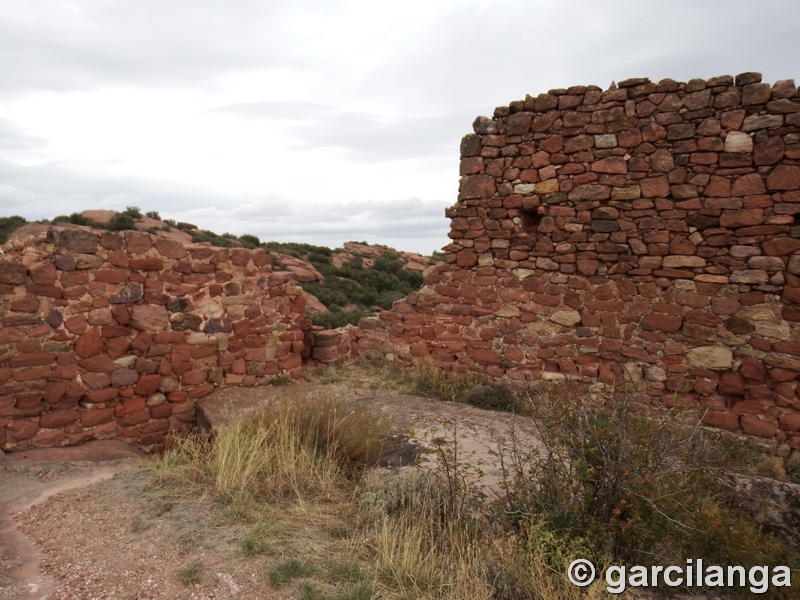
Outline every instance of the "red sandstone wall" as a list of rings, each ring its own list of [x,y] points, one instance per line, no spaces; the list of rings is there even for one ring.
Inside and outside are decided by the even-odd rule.
[[[569,378],[608,383],[627,381],[628,385],[664,402],[695,402],[709,408],[708,423],[770,439],[800,449],[800,224],[794,224],[800,209],[800,98],[792,81],[762,84],[758,73],[688,82],[629,80],[605,91],[591,85],[555,90],[496,109],[493,119],[479,117],[461,144],[461,181],[458,202],[446,212],[452,223],[446,263],[428,276],[423,288],[375,319],[349,331],[352,352],[407,361],[429,354],[449,368],[516,380]],[[329,339],[325,360],[348,350],[342,339]]]
[[[183,428],[194,422],[194,402],[218,386],[227,384],[262,385],[278,374],[296,378],[302,374],[303,336],[308,326],[302,292],[287,273],[273,273],[265,250],[221,249],[203,245],[187,245],[139,232],[101,233],[89,229],[54,227],[43,236],[7,242],[0,257],[0,447],[9,450],[77,443],[91,438],[120,437],[147,447],[159,442],[169,428]]]

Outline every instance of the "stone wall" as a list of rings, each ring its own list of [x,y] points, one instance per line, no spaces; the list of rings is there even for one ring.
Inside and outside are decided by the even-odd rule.
[[[720,427],[775,439],[779,445],[800,448],[800,224],[794,224],[800,207],[800,98],[792,80],[765,85],[757,73],[685,82],[630,79],[604,91],[592,85],[555,90],[496,109],[493,118],[479,117],[461,143],[461,179],[458,202],[445,213],[452,220],[446,263],[427,275],[424,287],[379,316],[335,337],[328,333],[320,358],[331,363],[357,353],[409,362],[427,355],[452,370],[515,380],[567,378],[611,384],[622,382],[657,401],[696,403],[709,408],[706,421]]]
[[[274,376],[300,377],[302,373],[303,338],[308,327],[303,296],[289,273],[273,273],[265,250],[227,249],[181,243],[139,232],[102,233],[86,228],[54,227],[39,236],[7,242],[0,257],[0,448],[11,450],[78,443],[93,438],[120,437],[146,447],[159,443],[169,428],[185,428],[194,422],[194,402],[220,385],[254,385],[268,383]]]

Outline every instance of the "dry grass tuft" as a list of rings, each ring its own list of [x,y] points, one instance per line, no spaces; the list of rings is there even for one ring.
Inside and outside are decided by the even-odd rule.
[[[385,418],[367,406],[359,405],[350,406],[325,393],[304,394],[298,391],[276,400],[249,419],[227,425],[215,433],[195,432],[177,439],[175,444],[153,468],[163,476],[201,486],[213,491],[214,496],[228,502],[241,502],[250,499],[269,500],[291,495],[300,498],[328,495],[341,488],[343,480],[353,476],[365,467],[375,463],[382,453],[389,426]]]

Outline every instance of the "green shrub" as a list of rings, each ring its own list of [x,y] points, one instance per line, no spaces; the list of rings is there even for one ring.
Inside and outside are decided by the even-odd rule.
[[[181,568],[178,574],[178,578],[183,585],[188,586],[194,585],[200,583],[202,576],[202,564],[199,562],[193,562]]]
[[[476,385],[475,379],[468,376],[448,371],[440,367],[431,358],[426,358],[413,368],[414,387],[413,392],[417,394],[433,396],[448,401],[456,401]]]
[[[116,213],[108,223],[107,228],[111,231],[136,230],[134,217],[126,211],[125,213]]]
[[[523,539],[533,522],[569,544],[576,541],[587,548],[585,557],[600,563],[607,559],[641,565],[680,564],[687,557],[702,557],[709,564],[799,564],[800,556],[769,535],[762,533],[748,517],[722,503],[723,493],[718,481],[725,456],[701,433],[697,414],[661,411],[621,398],[607,398],[597,401],[560,392],[554,388],[541,388],[527,397],[544,448],[523,452],[511,452],[504,462],[504,495],[493,515]]]
[[[269,572],[269,578],[273,587],[279,587],[286,584],[292,580],[312,574],[315,570],[310,566],[302,563],[296,560],[289,560],[276,564]]]
[[[243,234],[238,238],[241,243],[246,247],[252,249],[256,248],[260,245],[260,241],[258,237],[254,235],[248,234]]]
[[[489,383],[491,384],[479,386],[467,392],[463,398],[465,403],[478,408],[501,411],[514,412],[517,410],[517,397],[514,391],[506,385],[495,383]]]
[[[141,218],[142,214],[139,207],[134,206],[127,206],[125,210],[122,214],[129,216],[134,219]]]
[[[26,219],[20,216],[15,215],[10,217],[0,217],[0,244],[4,244],[8,239],[9,235],[15,230],[27,223]]]
[[[264,523],[260,523],[250,529],[242,540],[241,545],[243,553],[247,556],[253,556],[266,554],[270,548],[270,540],[274,532],[272,527]]]
[[[158,211],[149,211],[145,213],[147,217],[157,220],[162,220]]]
[[[54,223],[65,222],[77,225],[102,228],[103,226],[84,216],[81,213],[75,212],[68,216],[64,215],[57,216],[53,220]]]

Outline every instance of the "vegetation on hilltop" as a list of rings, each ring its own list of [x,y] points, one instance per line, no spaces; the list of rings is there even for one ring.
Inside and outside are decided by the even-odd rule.
[[[164,225],[149,229],[150,234],[175,229],[188,234],[195,243],[207,242],[214,246],[227,248],[238,247],[253,249],[261,247],[272,255],[273,267],[283,269],[276,254],[287,255],[308,263],[324,277],[324,281],[303,282],[299,284],[305,291],[315,296],[330,312],[310,311],[313,324],[333,328],[356,323],[363,317],[372,315],[378,309],[389,309],[394,301],[402,298],[422,285],[423,278],[420,272],[407,269],[401,253],[389,248],[382,248],[378,256],[373,252],[362,255],[356,250],[333,249],[306,243],[263,241],[253,234],[236,235],[229,233],[218,234],[209,230],[202,230],[189,223],[180,223],[170,219],[162,220],[158,211],[148,211],[145,216],[160,221]],[[121,212],[116,212],[108,223],[97,222],[77,212],[52,218],[52,223],[66,223],[113,231],[136,230],[136,221],[142,218],[140,207],[130,206]],[[5,243],[11,232],[28,222],[22,216],[0,217],[0,244]],[[347,253],[347,260],[333,264],[336,253]],[[435,253],[433,260],[443,261],[442,253]],[[362,246],[370,247],[365,241]]]

